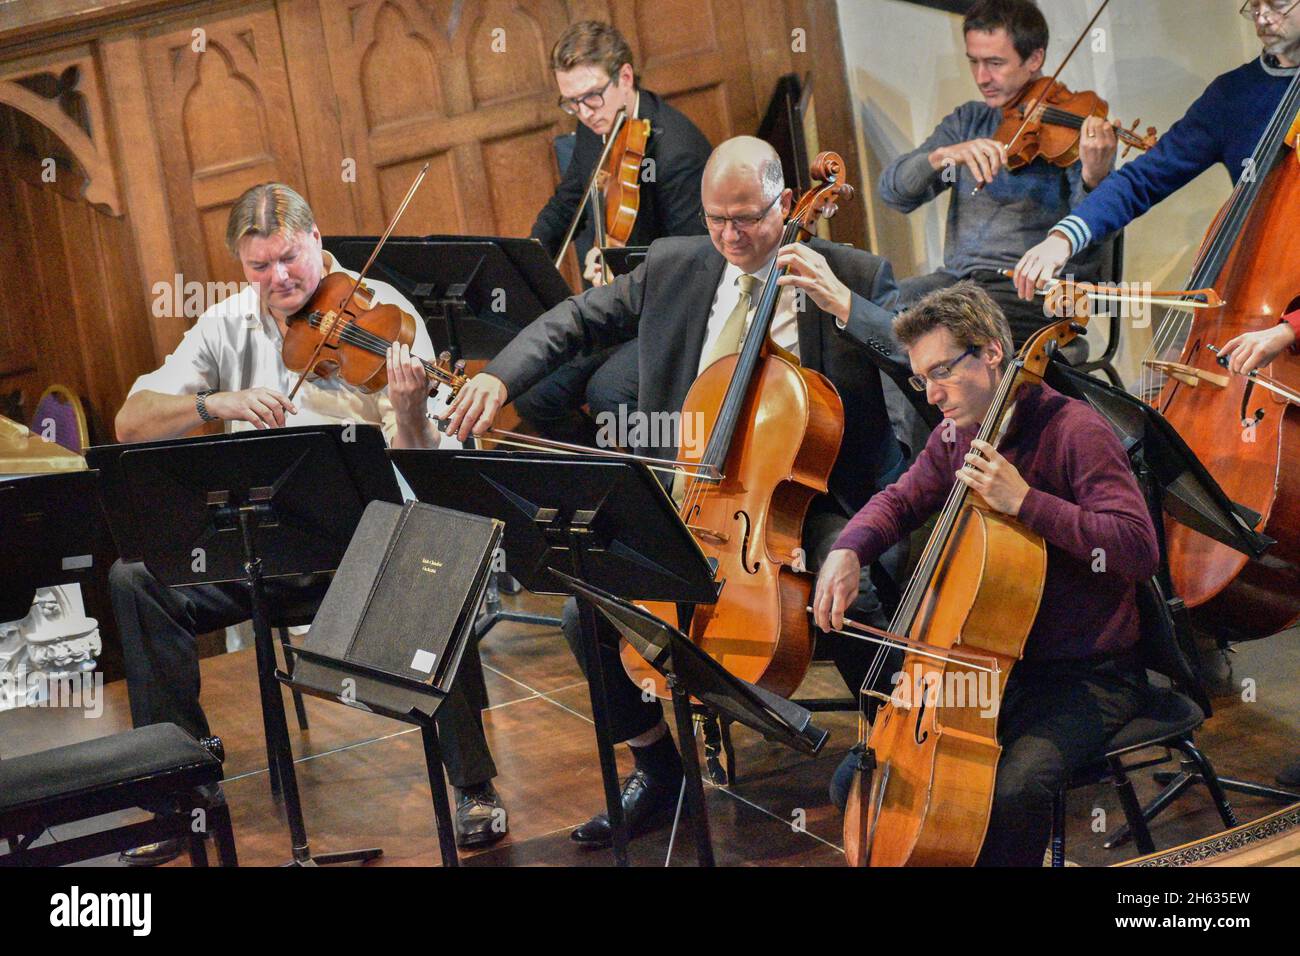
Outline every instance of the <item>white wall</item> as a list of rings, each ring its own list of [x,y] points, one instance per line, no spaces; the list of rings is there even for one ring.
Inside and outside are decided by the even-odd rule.
[[[850,170],[865,186],[872,249],[892,261],[900,278],[931,271],[941,264],[946,197],[907,216],[883,206],[874,190],[881,170],[894,158],[918,145],[954,106],[978,96],[965,60],[960,17],[899,0],[837,0],[846,64],[856,117],[860,165]],[[1110,103],[1111,115],[1129,126],[1136,117],[1162,134],[1215,77],[1260,54],[1251,26],[1237,14],[1239,0],[1114,0],[1097,22],[1102,50],[1086,39],[1060,77],[1072,89],[1093,89]],[[1182,288],[1205,230],[1230,191],[1230,180],[1223,168],[1217,166],[1126,229],[1125,279],[1150,281],[1158,288]],[[1052,30],[1045,71],[1055,70],[1100,0],[1038,0]],[[1135,378],[1138,358],[1149,339],[1149,330],[1128,330],[1122,347],[1120,371],[1128,382]]]

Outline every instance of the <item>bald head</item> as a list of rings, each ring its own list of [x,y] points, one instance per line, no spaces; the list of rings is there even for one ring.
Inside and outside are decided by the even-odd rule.
[[[723,142],[714,150],[706,164],[702,181],[707,184],[711,179],[724,180],[746,179],[759,183],[764,200],[771,201],[784,187],[784,177],[780,159],[775,149],[766,141],[750,136],[737,136]]]
[[[785,218],[789,211],[792,193],[785,188],[781,162],[774,148],[768,142],[749,136],[740,136],[725,141],[714,150],[705,167],[701,185],[701,202],[715,248],[730,262],[748,273],[753,273],[765,264],[779,245]]]

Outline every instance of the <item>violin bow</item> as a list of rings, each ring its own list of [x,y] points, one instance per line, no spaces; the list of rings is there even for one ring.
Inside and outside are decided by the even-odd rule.
[[[626,108],[620,108],[611,131],[607,136],[600,157],[595,165],[584,190],[583,198],[574,214],[562,243],[554,260],[555,266],[558,270],[575,232],[599,174],[604,168],[611,150],[626,119]]]
[[[1108,5],[1111,0],[1103,0],[1099,8],[1081,32],[1043,90],[1025,111],[1022,123],[1010,140],[1004,147],[1004,154],[1009,152],[1031,121],[1039,106],[1054,88],[1061,73]],[[977,194],[984,188],[982,183],[972,191],[972,196]]]
[[[347,296],[339,307],[339,312],[344,313],[377,257],[428,172],[430,164],[426,162],[420,170],[381,238],[376,245],[367,261],[355,280]],[[291,401],[310,371],[314,368],[319,355],[330,332],[326,331],[321,337],[310,359],[304,367],[288,396]]]

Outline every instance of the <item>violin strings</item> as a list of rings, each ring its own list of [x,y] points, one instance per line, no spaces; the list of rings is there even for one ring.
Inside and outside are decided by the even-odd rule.
[[[384,355],[393,343],[374,333],[358,326],[353,321],[348,321],[335,333],[340,341],[360,347],[374,355]],[[442,369],[421,358],[426,373],[440,381],[449,382],[450,376]],[[319,328],[319,322],[312,322],[313,328]]]

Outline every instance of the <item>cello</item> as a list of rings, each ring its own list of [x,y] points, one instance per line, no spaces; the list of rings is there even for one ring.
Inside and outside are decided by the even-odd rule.
[[[1255,531],[1276,541],[1262,559],[1248,557],[1173,521],[1167,524],[1166,542],[1173,587],[1186,602],[1196,627],[1215,637],[1238,640],[1270,636],[1300,620],[1300,410],[1285,395],[1300,390],[1300,366],[1293,360],[1280,361],[1270,377],[1284,392],[1264,392],[1262,376],[1223,376],[1214,347],[1241,333],[1270,324],[1295,307],[1300,296],[1300,263],[1292,239],[1300,222],[1300,74],[1292,80],[1249,160],[1249,168],[1212,224],[1197,254],[1190,285],[1213,287],[1224,304],[1216,310],[1173,309],[1166,314],[1144,359],[1139,392],[1173,425]]]
[[[868,732],[865,712],[860,718],[856,768],[846,808],[844,831],[846,857],[853,866],[973,865],[979,855],[990,816],[1000,749],[997,738],[998,708],[990,708],[975,694],[943,694],[945,690],[977,686],[982,673],[999,701],[1013,665],[1019,660],[1038,612],[1047,570],[1047,544],[1013,517],[994,511],[963,483],[956,480],[887,632],[855,624],[873,642],[904,649],[903,678],[889,697],[869,689],[886,660],[882,650],[864,684],[861,701],[874,697],[882,701]],[[997,447],[1022,387],[1041,382],[1052,353],[1071,341],[1086,327],[1086,315],[1064,320],[1035,333],[1006,370],[976,437]]]
[[[844,430],[843,404],[833,385],[822,374],[802,367],[768,335],[781,291],[775,280],[785,273],[772,264],[739,352],[718,359],[700,374],[687,394],[680,416],[704,423],[703,452],[678,456],[693,467],[684,479],[679,514],[708,558],[716,562],[716,577],[723,584],[717,604],[697,607],[686,631],[693,641],[736,676],[786,697],[802,682],[813,653],[813,629],[806,610],[813,586],[812,575],[794,569],[799,560],[804,516],[815,494],[824,493]],[[839,203],[852,198],[853,188],[843,181],[843,161],[837,153],[822,152],[811,165],[813,179],[821,182],[802,196],[786,223],[781,246],[810,234],[818,218],[833,215]],[[642,687],[668,697],[661,676],[626,642],[621,653],[627,674]],[[675,606],[649,603],[646,609],[665,620],[677,620]]]

